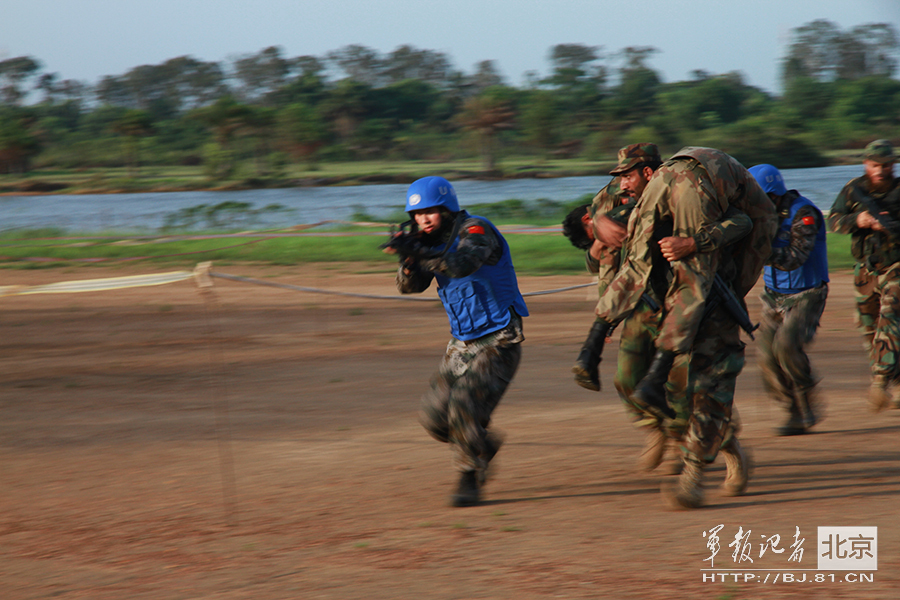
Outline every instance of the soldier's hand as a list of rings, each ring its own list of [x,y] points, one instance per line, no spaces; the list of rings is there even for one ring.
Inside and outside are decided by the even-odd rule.
[[[662,253],[663,257],[670,262],[676,261],[695,253],[697,249],[696,243],[693,237],[670,237],[663,238],[658,242]]]
[[[856,222],[858,228],[863,229],[871,229],[875,231],[884,231],[884,228],[878,220],[867,211],[864,211],[858,214]],[[886,212],[881,214],[887,214]]]
[[[610,218],[604,215],[595,216],[593,220],[594,229],[596,240],[600,242],[605,246],[615,250],[620,249],[626,236],[626,227]]]
[[[598,240],[594,240],[594,241],[588,251],[589,256],[595,261],[599,262],[602,257],[609,249],[608,247]]]

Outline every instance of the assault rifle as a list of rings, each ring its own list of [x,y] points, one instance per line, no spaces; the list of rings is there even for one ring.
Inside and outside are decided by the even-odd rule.
[[[855,198],[864,206],[866,210],[884,229],[886,234],[894,241],[900,241],[900,222],[896,219],[885,209],[879,206],[875,199],[864,191],[857,184],[853,186],[855,194]]]
[[[389,235],[389,239],[378,246],[382,250],[393,249],[399,254],[403,255],[403,250],[411,246],[416,236],[413,230],[414,220],[408,220],[398,225],[391,225]]]
[[[452,243],[459,233],[462,223],[465,219],[465,212],[460,212],[454,221],[449,237],[450,243],[445,244],[442,250],[437,250],[431,246],[423,244],[413,220],[409,220],[397,225],[392,225],[388,240],[378,247],[384,251],[391,249],[402,258],[434,258],[443,257],[448,251]]]
[[[755,340],[753,333],[760,325],[752,323],[748,314],[738,299],[718,273],[716,273],[714,278],[710,296],[707,300],[704,312],[704,319],[721,304],[725,307],[729,314],[748,335],[750,336],[751,340]]]

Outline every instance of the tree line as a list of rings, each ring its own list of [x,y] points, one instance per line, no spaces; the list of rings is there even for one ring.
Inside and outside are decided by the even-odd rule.
[[[386,55],[361,45],[348,45],[321,56],[286,57],[277,45],[226,63],[200,61],[189,56],[175,57],[157,65],[140,65],[119,76],[106,76],[94,85],[43,72],[39,59],[23,56],[0,61],[0,173],[25,172],[35,168],[128,167],[136,172],[140,165],[201,165],[211,179],[279,177],[289,163],[378,159],[443,160],[480,157],[482,171],[495,173],[505,157],[609,159],[625,143],[651,140],[672,151],[685,144],[714,146],[727,151],[746,163],[771,162],[785,168],[827,164],[827,150],[858,147],[874,137],[900,138],[900,82],[895,78],[900,40],[893,24],[875,23],[844,30],[828,20],[816,20],[792,30],[790,43],[780,65],[783,92],[779,97],[747,84],[739,72],[715,74],[695,69],[689,80],[666,83],[650,64],[657,49],[639,45],[608,53],[600,46],[561,44],[549,48],[550,74],[544,78],[530,71],[523,86],[507,85],[490,59],[478,63],[471,74],[456,69],[445,53],[402,45]]]

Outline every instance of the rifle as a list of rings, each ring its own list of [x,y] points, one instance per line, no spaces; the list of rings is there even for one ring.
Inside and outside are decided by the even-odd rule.
[[[378,247],[383,250],[392,249],[403,259],[412,258],[441,258],[447,253],[458,234],[462,224],[467,216],[462,210],[454,220],[449,237],[450,242],[444,245],[443,249],[437,250],[430,246],[423,244],[414,221],[409,220],[397,225],[392,225],[388,240]]]
[[[650,296],[646,293],[642,293],[640,300],[644,302],[653,312],[659,312],[660,308],[659,304]]]
[[[891,215],[887,210],[880,207],[874,198],[862,190],[858,183],[853,186],[856,199],[864,206],[866,210],[884,229],[886,234],[894,241],[900,241],[900,222]]]
[[[718,273],[716,273],[713,280],[713,284],[710,295],[707,300],[704,312],[704,319],[722,303],[730,315],[745,332],[750,336],[751,340],[755,340],[753,333],[760,326],[752,323],[748,314],[733,292],[724,281]]]
[[[408,220],[398,225],[391,225],[389,233],[389,239],[385,242],[379,245],[379,249],[383,250],[392,249],[396,250],[398,254],[403,254],[401,251],[409,246],[415,235],[413,230],[414,220]]]

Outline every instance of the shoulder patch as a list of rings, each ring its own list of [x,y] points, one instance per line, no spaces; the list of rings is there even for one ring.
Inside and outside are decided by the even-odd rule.
[[[814,225],[815,223],[815,219],[813,216],[807,215],[802,218],[802,223],[805,225]]]
[[[479,225],[474,225],[476,226],[472,226],[468,227],[467,232],[470,234],[485,234],[485,228]]]

